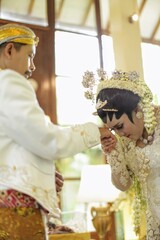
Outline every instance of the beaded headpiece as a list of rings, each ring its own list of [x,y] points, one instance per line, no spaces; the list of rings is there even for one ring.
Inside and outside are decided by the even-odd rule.
[[[25,26],[20,25],[16,24],[12,23],[14,24],[6,24],[2,26],[0,26],[0,45],[4,43],[10,42],[14,42],[28,44],[35,45],[33,44],[37,45],[39,41],[39,39],[31,29]]]
[[[156,119],[154,115],[154,109],[152,104],[151,103],[153,99],[153,96],[151,91],[148,87],[144,80],[141,79],[136,71],[126,72],[116,70],[113,72],[111,77],[109,79],[106,73],[103,69],[98,69],[97,71],[98,79],[96,78],[94,73],[89,71],[86,71],[83,76],[83,79],[82,84],[85,88],[89,88],[88,89],[85,93],[85,97],[88,99],[92,100],[93,104],[95,102],[96,98],[101,90],[106,88],[113,89],[119,89],[128,90],[139,96],[141,100],[140,101],[139,105],[141,108],[143,112],[144,116],[144,125],[148,133],[148,134],[152,134],[154,131],[156,124]],[[102,109],[102,110],[107,112],[111,111],[115,112],[119,110],[113,109],[107,108],[107,100],[104,101],[104,102],[99,99],[97,99],[96,109]]]

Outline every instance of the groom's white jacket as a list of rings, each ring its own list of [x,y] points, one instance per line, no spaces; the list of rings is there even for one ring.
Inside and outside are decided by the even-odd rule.
[[[97,126],[93,123],[88,123],[71,127],[63,128],[52,123],[47,119],[44,112],[40,107],[37,100],[36,95],[29,81],[19,74],[11,70],[1,70],[0,73],[0,189],[9,188],[17,190],[27,194],[36,199],[39,203],[56,217],[59,217],[59,212],[58,208],[55,181],[55,166],[54,161],[65,157],[71,156],[88,148],[96,145],[100,143],[100,134]]]

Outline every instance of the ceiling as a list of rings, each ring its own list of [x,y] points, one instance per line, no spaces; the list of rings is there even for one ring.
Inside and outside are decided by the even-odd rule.
[[[105,34],[110,34],[110,23],[108,1],[109,0],[55,0],[55,12],[56,28],[69,30],[70,31],[76,31],[89,33],[96,34],[97,30],[97,26],[101,26],[101,32]],[[24,23],[28,23],[43,26],[48,26],[47,9],[47,0],[0,0],[0,19],[16,21]],[[160,0],[137,0],[140,28],[142,41],[160,45]],[[53,8],[48,10],[53,12]],[[95,9],[97,9],[97,16],[96,14]]]

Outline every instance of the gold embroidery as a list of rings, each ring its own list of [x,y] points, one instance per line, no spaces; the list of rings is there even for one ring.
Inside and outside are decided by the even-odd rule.
[[[45,231],[40,209],[28,208],[24,208],[18,207],[16,208],[0,208],[0,240],[44,240],[45,238]]]
[[[7,231],[0,230],[0,240],[8,240],[10,236],[9,233],[5,232]]]

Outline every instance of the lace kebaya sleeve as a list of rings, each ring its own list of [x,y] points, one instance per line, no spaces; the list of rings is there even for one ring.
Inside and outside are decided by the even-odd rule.
[[[112,177],[112,181],[115,186],[122,191],[124,191],[128,190],[132,183],[131,173],[126,163],[126,151],[125,147],[124,142],[126,139],[120,138],[118,136],[115,149],[112,150],[111,153],[107,154],[107,160],[109,163],[111,167]]]

